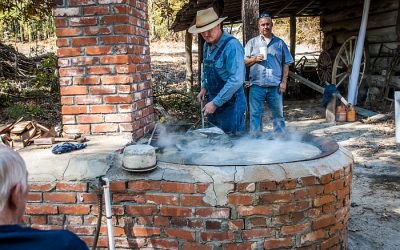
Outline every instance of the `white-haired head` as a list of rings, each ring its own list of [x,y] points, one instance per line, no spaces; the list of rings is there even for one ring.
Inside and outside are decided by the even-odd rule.
[[[8,147],[0,145],[0,211],[2,211],[8,199],[10,191],[15,185],[20,184],[23,192],[26,192],[28,188],[27,177],[27,172],[25,163],[21,156],[16,152]]]

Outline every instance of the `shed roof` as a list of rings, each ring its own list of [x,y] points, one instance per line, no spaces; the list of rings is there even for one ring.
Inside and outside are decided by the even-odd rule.
[[[242,0],[189,0],[189,2],[183,6],[181,10],[177,14],[171,29],[176,32],[185,30],[189,28],[195,18],[196,12],[199,10],[204,9],[210,6],[220,5],[223,10],[222,16],[227,16],[225,23],[234,23],[241,22],[241,10]],[[259,0],[259,8],[260,12],[267,11],[275,17],[288,17],[293,15],[298,16],[318,16],[322,14],[321,5],[322,0],[273,0],[265,1]]]

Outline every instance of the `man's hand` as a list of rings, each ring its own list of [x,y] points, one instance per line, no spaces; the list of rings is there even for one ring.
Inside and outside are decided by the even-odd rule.
[[[205,88],[201,88],[201,89],[198,95],[197,96],[197,100],[200,102],[204,101],[206,93],[207,93],[207,90]]]
[[[217,107],[212,101],[208,103],[207,103],[202,110],[202,112],[203,112],[205,116],[209,114],[213,114],[216,111]]]
[[[286,84],[287,86],[286,82],[281,82],[279,86],[279,93],[282,94],[286,91],[286,86],[287,88]]]
[[[264,56],[262,54],[258,54],[255,58],[255,60],[254,58],[255,62],[260,62],[264,60]]]

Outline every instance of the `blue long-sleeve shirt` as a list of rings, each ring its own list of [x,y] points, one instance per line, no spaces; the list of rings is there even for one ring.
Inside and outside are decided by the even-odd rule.
[[[237,39],[233,39],[228,42],[223,51],[215,66],[217,73],[222,80],[226,81],[225,85],[218,94],[212,101],[218,107],[222,106],[226,102],[228,101],[239,88],[243,86],[245,75],[244,52],[243,46],[241,44]],[[212,50],[210,46],[204,46],[203,55],[205,59],[209,58],[213,58],[220,47],[228,37],[232,36],[224,31],[221,36],[221,37]],[[201,87],[207,89],[208,84],[213,84],[211,83],[207,83],[205,78],[202,73],[202,80]]]

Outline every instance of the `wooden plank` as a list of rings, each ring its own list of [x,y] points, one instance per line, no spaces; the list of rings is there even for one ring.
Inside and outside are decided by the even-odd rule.
[[[355,109],[357,114],[358,114],[365,117],[370,117],[378,115],[378,113],[372,111],[359,107],[356,106]]]
[[[34,144],[37,145],[49,145],[54,144],[55,140],[55,138],[54,137],[51,137],[47,138],[40,138],[34,139]]]
[[[297,80],[301,83],[309,87],[322,94],[323,94],[324,90],[324,88],[320,86],[297,74],[291,71],[289,71],[289,76]]]
[[[296,18],[295,16],[291,16],[290,19],[290,52],[293,57],[296,55]]]

